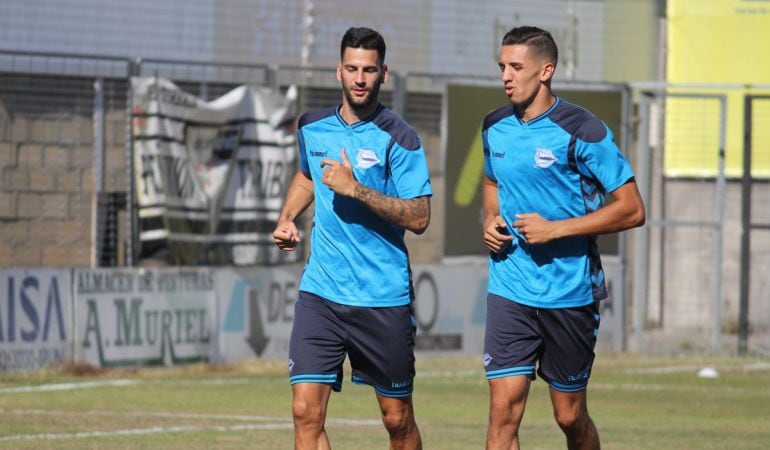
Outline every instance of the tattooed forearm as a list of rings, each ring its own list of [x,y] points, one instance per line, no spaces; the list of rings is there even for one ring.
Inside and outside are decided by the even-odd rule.
[[[422,234],[428,226],[430,219],[430,208],[429,197],[419,197],[411,199],[402,199],[388,196],[359,183],[354,190],[353,197],[368,207],[376,214],[382,218],[396,225],[409,230],[417,234]]]

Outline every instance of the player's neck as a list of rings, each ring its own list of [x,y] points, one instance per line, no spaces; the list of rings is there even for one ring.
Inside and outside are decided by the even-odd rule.
[[[538,117],[551,108],[556,101],[556,96],[548,89],[540,91],[531,102],[525,105],[518,105],[517,108],[520,119],[526,122]]]
[[[347,102],[344,100],[340,108],[339,113],[348,126],[367,119],[379,109],[379,101],[375,100],[363,108],[354,108]]]

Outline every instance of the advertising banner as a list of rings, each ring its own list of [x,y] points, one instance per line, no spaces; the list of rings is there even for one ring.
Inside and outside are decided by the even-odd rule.
[[[213,269],[171,269],[127,270],[76,270],[73,277],[76,314],[76,361],[106,367],[168,365],[211,361],[216,337],[216,302]]]
[[[217,358],[223,362],[233,362],[259,358],[268,360],[273,359],[286,360],[288,356],[289,340],[294,315],[294,305],[297,299],[300,274],[302,269],[301,265],[289,265],[278,268],[250,269],[221,269],[216,272],[216,292],[219,299],[218,348]]]
[[[419,265],[413,266],[415,297],[415,317],[417,324],[416,351],[434,354],[453,353],[482,355],[486,313],[486,299],[488,282],[486,265],[481,264],[476,266],[463,266]]]
[[[31,371],[71,361],[72,355],[72,319],[71,270],[25,270],[0,270],[0,372],[11,371]]]
[[[290,88],[286,97],[262,87],[240,86],[214,101],[206,102],[181,90],[169,80],[157,78],[132,78],[132,131],[134,179],[138,220],[138,235],[141,245],[140,258],[168,254],[164,258],[177,265],[263,265],[295,261],[303,252],[286,253],[278,250],[272,242],[272,235],[288,185],[297,169],[294,128],[296,89]]]
[[[486,302],[488,282],[487,265],[469,266],[417,265],[413,267],[416,300],[415,305],[415,317],[417,322],[416,351],[433,354],[456,353],[470,355],[476,354],[482,358],[486,317]],[[625,306],[621,263],[618,257],[602,258],[609,297],[600,302],[601,323],[597,343],[597,351],[622,352],[625,348]]]
[[[253,360],[283,360],[287,358],[302,266],[295,264],[276,268],[164,269],[38,270],[9,270],[0,272],[3,288],[0,297],[0,371],[31,371],[61,363],[85,363],[100,367],[135,367],[203,362],[228,363]],[[487,268],[485,264],[472,265],[413,265],[413,279],[416,298],[414,312],[417,329],[415,348],[418,353],[434,355],[482,355],[486,316]],[[604,258],[604,268],[610,297],[600,303],[601,323],[597,347],[601,351],[623,351],[625,347],[625,304],[623,296],[622,268],[619,258]]]

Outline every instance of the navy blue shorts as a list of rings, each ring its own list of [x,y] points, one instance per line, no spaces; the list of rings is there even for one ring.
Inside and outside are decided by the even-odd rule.
[[[415,373],[414,347],[416,326],[412,305],[378,308],[350,306],[336,303],[307,292],[301,291],[296,305],[289,349],[289,372],[291,384],[304,382],[330,384],[335,391],[340,391],[342,385],[343,363],[347,354],[352,368],[352,379],[354,383],[371,385],[382,396],[399,398],[411,395]]]
[[[545,309],[526,306],[490,293],[487,298],[487,311],[484,350],[484,364],[488,380],[510,376],[525,375],[534,379],[537,365],[537,372],[553,389],[564,392],[578,392],[586,389],[595,356],[594,352],[600,319],[597,302],[579,308]]]

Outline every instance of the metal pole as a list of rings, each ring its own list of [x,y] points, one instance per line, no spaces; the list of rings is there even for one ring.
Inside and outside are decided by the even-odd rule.
[[[125,262],[128,267],[134,267],[136,259],[136,247],[138,228],[138,222],[136,207],[136,190],[134,159],[133,146],[133,132],[132,125],[133,103],[133,89],[131,85],[131,77],[140,75],[141,59],[137,59],[129,63],[129,74],[126,107],[126,134],[125,145],[126,165],[128,185],[127,190],[127,200],[126,204],[127,212],[127,236]]]
[[[740,280],[739,324],[738,343],[738,354],[742,356],[746,354],[748,336],[749,314],[750,260],[751,192],[751,174],[752,98],[749,94],[744,97],[744,140],[743,171],[741,183],[742,190],[741,220]]]
[[[91,231],[91,267],[98,267],[102,250],[102,233],[99,229],[99,199],[104,189],[105,133],[104,78],[97,78],[94,83],[94,109],[93,113],[94,131],[94,160],[95,192],[93,193],[92,204]]]
[[[725,167],[726,125],[727,116],[726,107],[726,95],[719,98],[720,106],[720,139],[718,152],[718,171],[716,183],[716,221],[717,229],[715,256],[716,293],[714,307],[714,329],[712,346],[715,352],[719,352],[721,346],[722,332],[723,284],[722,270],[723,258],[724,223],[725,217],[725,192],[726,188]]]
[[[619,253],[621,260],[621,282],[618,296],[621,300],[618,314],[623,325],[620,329],[621,333],[620,339],[622,352],[627,351],[627,339],[628,335],[626,326],[628,315],[627,305],[628,291],[628,233],[622,233],[619,237]],[[629,135],[632,124],[632,105],[630,89],[626,84],[621,92],[621,121],[619,141],[624,154],[630,159],[629,139]]]
[[[641,352],[641,335],[645,321],[647,301],[647,285],[649,224],[635,230],[633,282],[633,305],[631,350],[635,352]],[[638,166],[637,175],[638,185],[642,199],[647,208],[649,207],[650,166],[649,141],[650,101],[649,94],[643,93],[640,100],[640,122],[639,139],[637,151],[637,162]]]
[[[278,79],[279,65],[271,65],[266,68],[265,73],[265,85],[275,92],[280,92],[280,84]]]
[[[406,112],[407,92],[406,85],[407,78],[405,74],[401,73],[391,73],[390,77],[393,81],[393,88],[392,107],[393,111],[402,117],[405,117]]]

